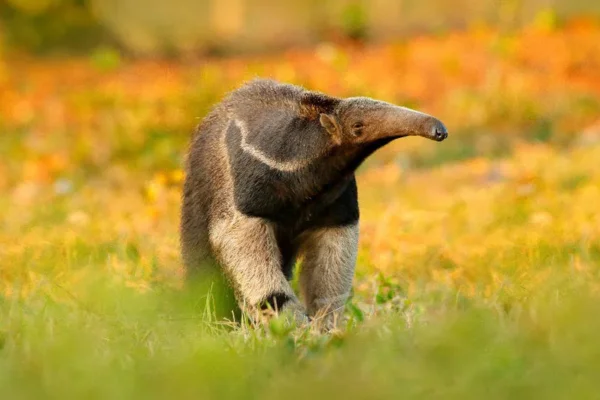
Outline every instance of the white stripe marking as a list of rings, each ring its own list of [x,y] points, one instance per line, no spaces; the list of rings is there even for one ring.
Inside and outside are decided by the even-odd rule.
[[[316,158],[300,160],[282,161],[275,160],[270,157],[259,149],[256,148],[247,142],[248,130],[246,124],[239,120],[234,118],[233,121],[240,131],[241,135],[241,146],[242,150],[273,169],[286,172],[292,172],[297,171],[306,167],[316,160]]]

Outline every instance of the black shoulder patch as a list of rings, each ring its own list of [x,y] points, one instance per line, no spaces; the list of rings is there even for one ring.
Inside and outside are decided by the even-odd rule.
[[[237,209],[246,215],[271,219],[276,219],[282,211],[291,206],[291,196],[284,180],[284,174],[264,164],[251,155],[243,151],[241,147],[241,131],[232,121],[229,126],[226,133],[226,143],[234,189],[234,199]]]
[[[316,228],[346,226],[354,224],[358,222],[360,214],[359,213],[358,194],[355,176],[351,175],[350,179],[324,191],[322,194],[313,200],[312,204],[307,205],[304,214],[310,215],[310,218],[306,219],[301,229],[311,229]]]

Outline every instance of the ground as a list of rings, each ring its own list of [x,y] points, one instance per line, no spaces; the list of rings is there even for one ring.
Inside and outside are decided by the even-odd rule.
[[[534,26],[508,34],[477,28],[463,33],[362,48],[325,45],[268,57],[210,60],[201,65],[151,61],[125,61],[102,53],[86,59],[41,60],[22,57],[3,60],[0,96],[0,301],[0,398],[8,398],[256,398],[442,398],[597,398],[600,260],[600,100],[600,27],[582,21],[559,29]],[[183,289],[177,230],[184,153],[192,128],[223,93],[258,73],[341,96],[367,95],[421,109],[442,119],[450,129],[450,139],[440,144],[417,138],[402,139],[379,152],[360,169],[361,239],[354,296],[347,306],[348,321],[343,331],[323,336],[307,330],[290,330],[278,319],[265,328],[233,327],[213,319],[206,301]]]

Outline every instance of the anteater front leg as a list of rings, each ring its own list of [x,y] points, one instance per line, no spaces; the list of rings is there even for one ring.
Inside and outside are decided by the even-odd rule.
[[[355,267],[358,242],[358,225],[356,223],[351,225],[323,228],[305,233],[301,246],[302,258],[302,270],[300,274],[300,286],[310,316],[314,318],[318,324],[326,328],[333,328],[338,321],[351,290]]]
[[[281,311],[289,310],[297,320],[301,321],[306,318],[303,308],[294,293],[282,270],[282,257],[276,239],[272,225],[261,218],[249,217],[237,212],[232,217],[220,220],[213,224],[210,234],[211,245],[218,259],[235,290],[240,307],[255,318],[263,311],[269,309]]]

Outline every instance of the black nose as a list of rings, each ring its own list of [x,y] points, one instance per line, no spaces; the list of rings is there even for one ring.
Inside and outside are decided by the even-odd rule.
[[[437,141],[442,141],[444,140],[448,137],[448,133],[446,127],[440,121],[436,121],[436,122],[432,128],[432,138]]]

